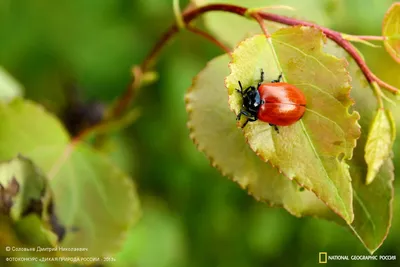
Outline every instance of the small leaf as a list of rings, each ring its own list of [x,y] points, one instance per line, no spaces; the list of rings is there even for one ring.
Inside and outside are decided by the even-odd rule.
[[[311,215],[329,219],[333,219],[337,216],[327,208],[325,204],[321,201],[311,192],[306,190],[302,191],[298,185],[283,175],[269,164],[262,161],[250,148],[246,143],[242,133],[236,126],[235,117],[229,109],[227,101],[227,92],[224,86],[224,77],[229,74],[228,64],[229,58],[225,55],[212,60],[196,77],[186,96],[186,107],[189,114],[188,126],[191,132],[190,136],[200,151],[205,153],[213,166],[220,170],[222,174],[229,177],[250,193],[258,200],[266,202],[272,206],[281,206],[296,216]]]
[[[242,42],[233,53],[233,60],[230,65],[231,73],[226,79],[231,109],[238,115],[241,108],[242,100],[241,94],[237,93],[238,81],[246,88],[259,82],[261,68],[265,73],[264,81],[271,81],[277,79],[282,68],[285,81],[297,87],[305,94],[307,101],[307,108],[302,119],[291,126],[279,127],[279,134],[267,123],[259,120],[248,124],[244,129],[245,136],[251,148],[259,157],[277,167],[287,177],[294,180],[300,185],[313,192],[335,212],[349,223],[353,220],[351,179],[345,159],[350,159],[360,133],[359,127],[357,123],[359,116],[356,112],[349,114],[348,109],[352,103],[349,97],[350,85],[350,78],[346,69],[347,63],[344,59],[339,59],[322,51],[322,45],[325,41],[325,37],[318,29],[305,27],[287,27],[272,34],[272,40],[267,40],[264,35],[259,35]]]
[[[6,102],[18,97],[22,96],[22,94],[23,90],[21,85],[9,74],[7,72],[4,68],[0,66],[0,100],[6,101]]]
[[[368,166],[368,171],[366,180],[366,184],[370,184],[374,179],[380,168],[383,164],[385,160],[389,158],[395,138],[396,134],[396,129],[394,123],[393,117],[390,110],[378,109],[369,131],[367,141],[365,148],[365,160]]]
[[[388,10],[384,18],[382,28],[382,35],[388,38],[384,42],[385,48],[392,57],[395,60],[400,63],[400,3],[397,2],[392,4],[392,5]]]
[[[8,208],[10,213],[11,218],[15,221],[18,221],[22,216],[26,215],[35,203],[39,203],[41,207],[41,202],[46,190],[47,185],[47,181],[43,174],[34,165],[31,161],[20,156],[10,161],[0,163],[0,206],[3,210]]]
[[[7,160],[20,153],[28,157],[47,174],[53,195],[55,214],[59,224],[66,229],[65,237],[60,241],[59,246],[68,247],[82,247],[89,250],[78,254],[82,256],[94,256],[98,257],[112,254],[120,249],[128,230],[139,216],[139,203],[136,195],[136,191],[131,179],[101,154],[82,143],[71,144],[66,131],[57,119],[46,112],[40,107],[29,101],[16,100],[8,104],[0,104],[0,145],[0,160]],[[63,255],[76,256],[76,252],[64,250]]]

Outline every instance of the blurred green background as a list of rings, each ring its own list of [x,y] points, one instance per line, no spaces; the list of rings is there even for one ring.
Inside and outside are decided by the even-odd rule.
[[[154,85],[143,88],[134,105],[141,109],[141,117],[129,128],[113,136],[104,148],[119,166],[132,175],[138,187],[143,207],[143,218],[130,234],[122,252],[116,256],[117,261],[106,266],[173,267],[189,266],[193,267],[304,266],[317,265],[319,252],[325,251],[330,254],[351,255],[368,253],[358,239],[346,229],[332,223],[311,218],[295,218],[282,209],[272,208],[257,202],[238,186],[220,175],[216,169],[212,168],[204,155],[197,151],[189,137],[184,100],[185,91],[191,85],[192,79],[205,65],[208,60],[222,52],[202,38],[184,31],[164,50],[156,67],[160,78]],[[174,20],[171,0],[0,0],[0,63],[24,86],[26,97],[34,100],[61,116],[73,97],[75,87],[81,101],[110,103],[123,92],[131,78],[131,67],[141,62],[159,37]],[[307,12],[296,13],[296,17],[306,18],[337,30],[352,34],[379,35],[383,16],[393,0],[306,0]],[[400,67],[382,49],[360,47],[373,71],[384,80],[400,87]],[[400,198],[396,197],[391,231],[386,241],[376,255],[400,255]],[[328,266],[400,266],[400,259],[393,262],[373,261],[351,262],[328,262]],[[278,1],[266,0],[264,4],[289,4],[293,1]],[[400,125],[400,107],[393,110]],[[394,153],[400,149],[399,134]],[[396,167],[400,167],[400,158],[397,154]],[[182,7],[189,1],[180,1]]]

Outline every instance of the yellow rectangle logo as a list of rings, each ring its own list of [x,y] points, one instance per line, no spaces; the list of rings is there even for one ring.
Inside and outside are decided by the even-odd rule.
[[[319,263],[323,263],[323,264],[327,263],[327,252],[320,252],[319,255]]]

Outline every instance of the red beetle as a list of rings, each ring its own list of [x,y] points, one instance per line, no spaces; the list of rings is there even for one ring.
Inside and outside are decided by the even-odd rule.
[[[242,125],[242,129],[249,122],[255,121],[258,119],[268,123],[278,131],[277,126],[286,126],[291,125],[301,119],[305,111],[306,101],[304,94],[296,87],[287,83],[281,82],[282,74],[275,80],[271,81],[271,83],[263,83],[264,77],[264,73],[261,69],[261,80],[258,84],[257,88],[251,86],[244,90],[243,90],[240,80],[239,82],[240,90],[236,90],[241,93],[243,101],[242,108],[237,117],[238,121],[244,114],[247,118],[246,122]]]

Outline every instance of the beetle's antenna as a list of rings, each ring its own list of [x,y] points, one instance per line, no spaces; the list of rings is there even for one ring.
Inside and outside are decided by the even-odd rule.
[[[239,85],[241,90],[239,91],[243,92],[242,85],[240,81],[238,81]]]
[[[261,70],[261,74],[260,81],[258,84],[257,88],[259,88],[263,82],[264,80],[264,72],[262,68],[259,70]]]
[[[261,69],[261,75],[260,82],[261,84],[264,80],[264,72],[262,68]]]
[[[282,74],[282,72],[278,77],[278,79],[270,81],[272,82],[270,83],[278,83],[282,81],[282,76],[283,78]]]

